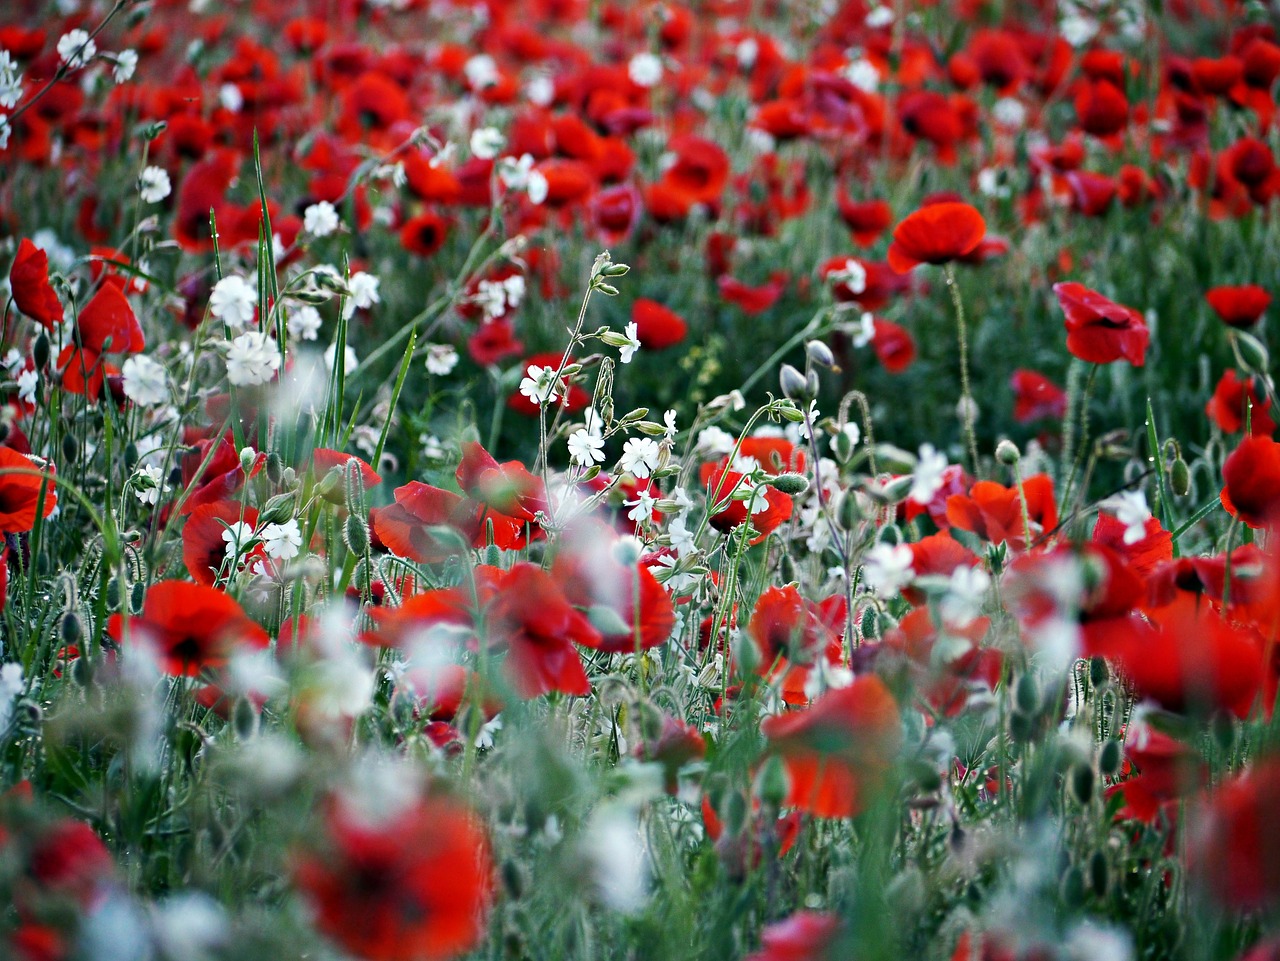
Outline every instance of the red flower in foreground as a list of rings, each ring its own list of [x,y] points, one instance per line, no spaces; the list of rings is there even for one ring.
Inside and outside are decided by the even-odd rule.
[[[43,469],[35,459],[6,447],[0,447],[0,532],[17,533],[33,530],[43,488],[44,492],[43,517],[48,517],[57,505],[57,496],[53,478],[56,472],[51,462]]]
[[[108,623],[108,632],[115,641],[144,641],[152,644],[164,670],[173,675],[197,675],[203,668],[223,666],[232,652],[238,646],[265,647],[270,642],[267,633],[249,617],[235,600],[223,592],[211,587],[178,581],[161,581],[152,585],[148,591],[140,614],[129,619],[127,632],[123,615],[113,614]]]
[[[809,709],[766,718],[761,728],[772,747],[784,760],[790,777],[790,789],[786,803],[819,817],[852,817],[861,811],[897,752],[902,737],[897,702],[882,681],[875,675],[864,675],[845,688],[833,690],[818,698]]]
[[[1257,322],[1271,302],[1271,295],[1262,287],[1255,285],[1217,286],[1208,291],[1205,299],[1223,322],[1232,327],[1241,328],[1250,327]]]
[[[419,802],[383,822],[371,824],[339,802],[331,804],[326,819],[328,847],[324,852],[310,852],[297,859],[293,872],[297,886],[314,905],[317,928],[348,952],[370,961],[435,961],[456,956],[477,944],[484,932],[485,914],[492,897],[492,866],[487,837],[468,811],[449,801],[430,799]]]
[[[952,495],[947,500],[946,519],[953,526],[976,534],[993,545],[1006,541],[1012,550],[1026,550],[1027,542],[1018,487],[1005,487],[994,481],[976,481],[967,495],[961,494]],[[1027,477],[1022,486],[1026,496],[1031,539],[1056,527],[1057,515],[1051,479],[1045,474]]]
[[[1256,390],[1253,378],[1242,380],[1234,369],[1228,369],[1224,373],[1205,409],[1207,416],[1225,433],[1236,433],[1244,430],[1246,401],[1250,406],[1250,434],[1268,436],[1274,432],[1276,425],[1270,414],[1271,399]]]
[[[1252,528],[1268,527],[1280,517],[1280,444],[1266,437],[1249,436],[1243,439],[1239,445],[1227,458],[1223,466],[1224,485],[1220,497],[1223,506],[1231,514]]]
[[[1280,900],[1280,833],[1274,829],[1276,816],[1280,809],[1280,760],[1271,758],[1222,785],[1209,799],[1197,816],[1187,819],[1193,828],[1188,855],[1190,869],[1211,892],[1227,905],[1242,910],[1260,909]]]
[[[14,301],[19,311],[38,322],[48,330],[64,319],[64,309],[50,283],[48,275],[48,258],[46,252],[24,238],[20,244],[10,271],[10,284]]]
[[[960,258],[974,250],[981,243],[986,231],[986,224],[980,213],[971,205],[958,202],[944,202],[924,206],[901,221],[893,231],[893,240],[887,255],[890,266],[898,273],[905,273],[922,263],[941,264]]]
[[[822,961],[832,955],[840,930],[840,920],[836,915],[802,910],[783,920],[767,926],[761,933],[761,950],[748,956],[743,961]]]
[[[1108,363],[1124,358],[1135,366],[1142,366],[1150,338],[1150,332],[1141,314],[1132,308],[1119,304],[1076,282],[1054,284],[1053,290],[1066,316],[1067,346],[1072,354],[1082,360],[1094,363]]]

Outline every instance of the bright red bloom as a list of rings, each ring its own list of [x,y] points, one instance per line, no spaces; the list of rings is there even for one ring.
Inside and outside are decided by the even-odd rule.
[[[952,526],[972,532],[992,544],[1007,542],[1012,550],[1021,551],[1028,547],[1018,487],[1006,487],[994,481],[976,481],[967,495],[953,495],[947,499],[946,518]],[[1022,486],[1026,496],[1031,539],[1052,529],[1058,524],[1051,479],[1047,475],[1039,474],[1026,478]]]
[[[8,447],[0,447],[0,532],[17,533],[33,530],[43,489],[43,517],[48,517],[57,505],[58,499],[53,479],[57,471],[52,463],[42,463],[33,457],[22,454]]]
[[[748,955],[743,961],[825,961],[833,956],[841,928],[840,918],[836,915],[802,910],[779,922],[766,926],[761,933],[761,950]]]
[[[1223,903],[1239,910],[1255,910],[1273,905],[1280,897],[1280,832],[1275,831],[1275,818],[1280,809],[1280,761],[1273,757],[1259,761],[1253,768],[1225,783],[1212,793],[1196,816],[1187,818],[1192,830],[1189,840],[1188,861],[1192,872]]]
[[[733,303],[750,316],[762,313],[774,305],[785,290],[786,274],[775,274],[767,283],[756,286],[749,285],[729,275],[722,275],[716,280],[721,297],[728,302]]]
[[[1053,290],[1066,316],[1067,346],[1071,353],[1082,360],[1094,363],[1108,363],[1123,358],[1135,366],[1142,366],[1150,337],[1150,332],[1142,315],[1132,308],[1119,304],[1076,282],[1054,284]]]
[[[1067,399],[1066,392],[1043,375],[1033,370],[1019,369],[1012,374],[1010,384],[1015,396],[1014,417],[1020,424],[1044,418],[1061,418],[1065,414]]]
[[[1136,772],[1108,791],[1108,796],[1117,792],[1124,797],[1125,805],[1116,815],[1117,819],[1132,818],[1153,824],[1170,803],[1191,795],[1205,784],[1208,772],[1203,760],[1193,748],[1147,725],[1130,722],[1125,737],[1126,767],[1136,767]]]
[[[1247,328],[1253,326],[1260,318],[1271,302],[1271,295],[1262,287],[1255,285],[1243,285],[1241,286],[1220,286],[1210,289],[1206,294],[1205,299],[1223,322],[1230,326],[1238,328]]]
[[[834,654],[827,659],[840,660],[845,611],[841,605],[839,623],[833,623],[827,604],[819,605],[802,598],[795,586],[769,587],[758,598],[746,630],[762,654],[761,666],[767,670],[780,658],[799,664],[811,663],[820,656]]]
[[[760,534],[752,543],[759,543],[770,533],[791,517],[794,504],[789,496],[768,485],[763,486],[766,505],[763,510],[749,514],[748,500],[729,500],[730,495],[744,484],[746,475],[712,464],[704,464],[701,469],[701,482],[713,507],[721,507],[710,519],[711,525],[721,532],[731,531],[750,518],[751,524]]]
[[[336,800],[327,806],[325,847],[298,856],[292,872],[297,886],[314,906],[319,930],[353,955],[372,961],[440,961],[467,951],[483,939],[485,915],[492,899],[493,869],[487,836],[473,816],[454,801],[426,798],[382,821],[373,821]]]
[[[31,847],[28,857],[28,873],[42,890],[74,898],[83,908],[90,908],[105,895],[107,885],[114,873],[114,865],[110,853],[93,829],[87,824],[69,818],[58,821],[40,834]]]
[[[220,500],[200,505],[189,514],[182,532],[184,565],[197,583],[212,586],[216,583],[218,572],[228,560],[228,542],[223,536],[231,526],[242,523],[252,528],[257,526],[258,514],[256,509],[236,501]],[[236,565],[227,564],[227,571],[234,574]],[[258,557],[264,556],[259,547],[253,553]],[[242,552],[241,563],[248,559]]]
[[[682,343],[686,338],[688,331],[687,323],[672,310],[652,300],[641,298],[634,301],[630,318],[637,324],[637,337],[646,350],[662,350]]]
[[[431,211],[427,211],[412,218],[404,223],[400,231],[401,245],[408,251],[422,257],[430,257],[439,251],[448,237],[448,222],[441,216]]]
[[[951,653],[944,659],[937,658],[933,652],[941,634],[928,607],[917,607],[905,616],[897,626],[886,632],[882,644],[884,653],[894,652],[904,659],[915,688],[934,711],[946,716],[956,716],[965,710],[974,690],[994,690],[1002,675],[1003,655],[998,649],[980,646],[990,627],[990,620],[982,616],[963,626],[948,625],[945,632],[950,644],[967,640],[968,649]]]
[[[81,310],[76,321],[82,349],[96,353],[137,353],[145,348],[145,339],[132,307],[119,287],[111,283],[104,283],[97,292]]]
[[[1124,130],[1129,122],[1129,102],[1123,91],[1108,79],[1082,82],[1074,101],[1079,126],[1084,131],[1099,137],[1110,137]]]
[[[1223,506],[1233,516],[1254,528],[1268,527],[1280,518],[1280,444],[1267,437],[1248,436],[1244,438],[1237,447],[1226,459],[1223,466],[1224,485],[1220,497]]]
[[[981,214],[969,204],[957,202],[941,202],[927,205],[911,214],[896,226],[893,233],[893,241],[888,251],[888,262],[895,272],[905,273],[921,263],[942,264],[960,258],[974,250],[985,236],[986,224]]]
[[[1234,369],[1228,369],[1224,373],[1205,409],[1207,416],[1226,434],[1236,433],[1244,430],[1246,402],[1250,405],[1250,434],[1256,436],[1269,436],[1273,434],[1276,425],[1270,414],[1271,400],[1265,393],[1260,396],[1253,378],[1242,380]]]
[[[490,529],[496,546],[502,549],[520,549],[528,543],[527,524],[519,519],[486,509],[484,505],[449,491],[419,482],[413,481],[394,490],[394,503],[385,507],[373,508],[370,512],[371,528],[377,545],[403,557],[425,564],[439,563],[458,553],[456,544],[432,528],[452,527],[473,547],[485,547]]]
[[[222,591],[208,586],[177,581],[158,581],[147,592],[141,613],[129,618],[127,630],[122,614],[113,614],[108,623],[108,632],[115,641],[144,642],[152,644],[164,670],[173,675],[195,675],[205,668],[223,666],[237,646],[264,647],[270,642],[267,633],[248,617],[239,603]]]
[[[910,332],[896,323],[879,318],[873,318],[873,329],[872,347],[881,363],[889,373],[901,373],[909,367],[916,357],[916,344]]]
[[[64,319],[64,309],[49,280],[48,273],[48,258],[45,251],[37,247],[28,239],[24,238],[20,243],[10,271],[10,285],[13,298],[18,310],[50,330]]]
[[[892,222],[892,209],[888,203],[882,200],[853,201],[842,189],[837,198],[838,207],[841,218],[849,228],[856,243],[865,247],[875,243]]]
[[[541,480],[535,477],[517,460],[499,464],[479,442],[471,441],[462,445],[463,456],[455,475],[459,485],[469,496],[498,512],[525,522],[532,522],[537,511],[546,509],[546,498]]]
[[[883,682],[875,674],[858,677],[851,685],[822,694],[809,708],[766,718],[761,727],[773,750],[784,758],[790,778],[790,789],[786,803],[819,817],[853,817],[862,810],[898,751],[902,734],[897,702]]]

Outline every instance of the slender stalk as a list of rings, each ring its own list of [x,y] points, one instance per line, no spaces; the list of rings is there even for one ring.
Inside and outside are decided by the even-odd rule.
[[[956,281],[953,264],[947,263],[944,268],[946,283],[955,312],[957,324],[962,395],[962,411],[961,416],[967,448],[973,471],[976,477],[979,472],[979,465],[975,427],[974,423],[975,403],[972,396],[968,357],[968,340],[966,316]]]

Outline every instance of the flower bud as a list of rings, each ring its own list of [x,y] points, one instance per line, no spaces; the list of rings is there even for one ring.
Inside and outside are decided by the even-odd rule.
[[[1169,470],[1169,480],[1170,488],[1177,497],[1184,497],[1189,494],[1191,486],[1191,479],[1188,464],[1179,456],[1173,462]]]
[[[1101,850],[1096,850],[1091,857],[1089,864],[1089,878],[1090,886],[1097,897],[1105,897],[1109,888],[1109,866],[1105,852]]]
[[[1040,692],[1039,687],[1034,676],[1028,673],[1020,677],[1015,690],[1015,705],[1017,710],[1024,714],[1033,715],[1040,709]]]
[[[364,519],[356,514],[351,514],[347,517],[344,527],[344,539],[348,550],[357,555],[363,555],[368,551],[370,544],[368,527]]]
[[[1241,331],[1235,331],[1233,341],[1237,358],[1244,369],[1250,373],[1265,375],[1270,367],[1269,352],[1262,342],[1251,334]]]
[[[784,764],[781,758],[775,755],[766,760],[757,775],[754,784],[754,792],[764,806],[774,808],[781,807],[789,792],[789,778]]]
[[[809,487],[809,482],[803,475],[792,472],[787,472],[773,477],[768,481],[769,485],[781,492],[793,496],[798,496],[806,492]]]
[[[831,350],[823,341],[813,340],[806,343],[806,353],[809,360],[813,363],[829,369],[836,370],[837,366]]]
[[[1114,777],[1120,770],[1123,759],[1122,748],[1119,741],[1112,739],[1104,743],[1100,751],[1098,764],[1100,772],[1106,777]]]
[[[51,351],[50,341],[47,333],[41,332],[37,337],[33,345],[32,354],[36,371],[42,371],[46,369],[49,363]]]
[[[1093,798],[1096,781],[1096,775],[1092,766],[1085,764],[1077,764],[1071,770],[1069,784],[1072,794],[1081,805],[1088,805]]]
[[[807,381],[804,375],[796,368],[788,363],[781,366],[779,378],[780,387],[784,395],[789,399],[807,402],[810,398]]]
[[[257,457],[257,453],[252,446],[246,446],[239,451],[239,461],[241,470],[247,475],[253,470]]]
[[[996,457],[1003,464],[1010,466],[1017,464],[1021,458],[1021,454],[1016,444],[1006,438],[998,443],[996,450]]]

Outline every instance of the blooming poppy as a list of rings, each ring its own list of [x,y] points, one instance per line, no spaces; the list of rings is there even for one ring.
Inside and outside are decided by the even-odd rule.
[[[340,800],[330,801],[324,817],[324,841],[313,850],[298,855],[293,866],[294,883],[313,905],[318,929],[351,954],[372,961],[439,961],[459,955],[479,943],[484,933],[485,914],[492,898],[493,866],[486,834],[471,813],[452,800],[429,798],[412,803],[387,818],[373,819]]]
[[[879,361],[889,373],[900,373],[906,370],[916,358],[916,344],[910,332],[900,325],[877,317],[873,319],[873,328],[872,347]]]
[[[1188,820],[1191,830],[1188,846],[1188,861],[1192,874],[1223,903],[1239,910],[1257,910],[1274,904],[1280,897],[1280,833],[1274,830],[1275,816],[1280,807],[1280,760],[1270,757],[1259,761],[1251,768],[1218,787]]]
[[[64,309],[49,280],[48,271],[48,257],[45,251],[35,246],[29,239],[22,238],[10,271],[10,286],[17,309],[49,330],[64,319]]]
[[[1211,307],[1224,323],[1235,328],[1249,328],[1257,322],[1271,302],[1271,295],[1262,287],[1255,285],[1243,285],[1239,286],[1218,286],[1210,289],[1204,297]]]
[[[802,910],[781,921],[766,926],[761,933],[761,949],[747,956],[743,961],[822,961],[833,956],[841,928],[840,918],[834,914]]]
[[[958,202],[944,202],[926,205],[908,216],[895,227],[888,253],[888,263],[897,273],[906,273],[921,263],[944,264],[970,253],[982,240],[986,231],[985,221],[980,213],[969,204]]]
[[[1224,485],[1220,497],[1223,506],[1231,515],[1253,528],[1268,527],[1280,517],[1280,444],[1267,437],[1250,436],[1244,438],[1223,464]]]
[[[730,495],[746,483],[746,475],[712,464],[704,464],[701,470],[701,481],[714,507],[720,507],[710,518],[710,524],[721,532],[731,531],[750,518],[751,525],[760,534],[752,543],[759,543],[792,515],[794,505],[790,497],[770,485],[763,485],[763,494],[753,495],[752,499],[758,510],[750,512],[747,500],[730,499]]]
[[[400,240],[403,247],[408,251],[422,257],[430,257],[439,251],[446,241],[448,234],[448,223],[443,217],[431,211],[427,211],[416,216],[405,222],[400,231]]]
[[[1010,383],[1015,398],[1014,417],[1020,424],[1048,417],[1061,418],[1065,414],[1067,398],[1066,392],[1043,375],[1033,370],[1019,369],[1014,371]]]
[[[637,338],[646,350],[661,350],[683,343],[689,331],[686,322],[675,312],[653,300],[638,298],[632,306],[631,318],[637,329]]]
[[[941,631],[927,607],[917,607],[905,616],[899,624],[885,633],[881,646],[882,655],[893,653],[904,659],[915,688],[932,710],[944,716],[955,716],[966,710],[973,692],[993,691],[1002,677],[1003,655],[998,649],[981,645],[990,627],[989,618],[979,617],[962,626],[948,625]],[[945,636],[948,645],[946,657],[939,657],[938,642]],[[877,665],[886,663],[878,658]]]
[[[853,817],[863,809],[896,754],[903,737],[897,703],[879,676],[863,675],[848,686],[826,692],[805,710],[792,711],[765,719],[761,727],[771,749],[783,758],[791,780],[786,803],[819,817]]]
[[[1249,407],[1250,434],[1268,436],[1274,432],[1276,425],[1270,414],[1271,400],[1265,393],[1260,396],[1252,377],[1242,380],[1234,369],[1228,369],[1224,373],[1205,409],[1207,415],[1225,434],[1237,433],[1244,429],[1246,403]]]
[[[42,496],[43,500],[42,516],[47,518],[57,506],[58,498],[53,479],[57,472],[52,462],[43,462],[34,457],[20,453],[8,447],[0,447],[0,532],[17,533],[33,530]]]
[[[265,647],[270,642],[266,631],[248,617],[239,603],[223,591],[204,585],[171,580],[155,582],[147,591],[141,613],[129,618],[127,630],[122,614],[113,614],[108,623],[108,633],[117,643],[125,639],[134,644],[141,640],[152,645],[165,671],[174,675],[195,675],[205,668],[222,667],[237,647]]]
[[[218,573],[228,561],[228,549],[237,538],[229,540],[224,535],[237,524],[245,524],[251,530],[257,525],[258,513],[256,509],[236,501],[220,500],[200,505],[189,514],[182,532],[184,566],[197,583],[212,586],[216,583]],[[259,546],[253,553],[256,557],[265,556]],[[244,562],[248,558],[242,553],[239,561]],[[241,541],[247,540],[247,535],[237,539]],[[234,574],[234,568],[227,566]]]
[[[1076,282],[1062,282],[1054,285],[1053,290],[1066,317],[1067,349],[1079,359],[1093,363],[1108,363],[1124,358],[1135,366],[1142,366],[1150,338],[1150,332],[1141,314],[1132,308],[1119,304]]]
[[[976,481],[967,494],[956,494],[949,497],[946,506],[946,519],[952,526],[974,533],[991,544],[1008,543],[1012,550],[1021,551],[1028,547],[1018,486],[1006,487],[994,481]],[[1026,478],[1022,485],[1027,501],[1027,518],[1032,538],[1053,529],[1057,523],[1057,510],[1054,502],[1052,481],[1047,475],[1039,474]]]

